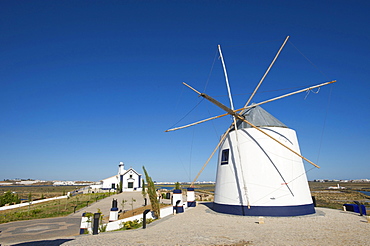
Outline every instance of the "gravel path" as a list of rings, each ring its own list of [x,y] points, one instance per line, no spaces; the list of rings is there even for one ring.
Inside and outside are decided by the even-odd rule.
[[[149,225],[146,230],[140,229],[134,230],[102,233],[98,235],[84,235],[71,238],[67,242],[61,245],[370,245],[370,223],[366,223],[366,218],[353,213],[330,209],[322,208],[316,208],[316,214],[296,217],[264,217],[264,224],[258,224],[259,217],[239,216],[229,215],[217,213],[210,209],[211,204],[203,203],[205,204],[198,204],[196,208],[192,208],[187,210],[181,214],[168,216]]]

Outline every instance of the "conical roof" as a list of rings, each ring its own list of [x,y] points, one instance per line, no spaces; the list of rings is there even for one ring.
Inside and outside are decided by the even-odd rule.
[[[265,110],[262,107],[258,106],[254,106],[256,107],[249,108],[241,112],[241,115],[243,115],[247,121],[251,122],[254,125],[258,127],[282,127],[287,128],[287,126],[280,121]],[[243,121],[239,120],[237,122],[237,129],[246,128],[252,128],[249,124]]]

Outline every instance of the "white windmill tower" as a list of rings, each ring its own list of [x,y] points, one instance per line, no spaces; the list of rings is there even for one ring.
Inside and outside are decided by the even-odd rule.
[[[253,93],[243,108],[234,110],[227,74],[220,46],[218,47],[224,71],[231,107],[227,107],[208,95],[199,92],[185,83],[189,88],[227,112],[227,113],[181,127],[171,129],[166,131],[177,130],[227,115],[233,115],[233,123],[223,135],[217,146],[194,180],[195,182],[203,170],[217,150],[219,150],[214,202],[213,209],[219,212],[240,215],[265,216],[295,216],[315,213],[314,207],[309,188],[303,162],[305,160],[316,167],[318,166],[301,155],[296,133],[263,109],[259,105],[336,82],[332,81],[324,83],[251,105],[249,103],[277,58],[289,37],[288,35],[281,47]]]

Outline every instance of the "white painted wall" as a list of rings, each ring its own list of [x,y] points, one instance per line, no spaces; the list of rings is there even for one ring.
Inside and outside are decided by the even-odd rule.
[[[230,149],[229,154],[229,163],[226,165],[220,165],[221,151],[220,151],[217,171],[215,191],[215,202],[221,204],[240,205],[240,193],[242,196],[242,202],[246,207],[248,199],[251,206],[278,206],[312,204],[312,200],[304,168],[302,159],[298,156],[285,148],[254,128],[238,129],[239,148],[242,165],[237,151],[237,144],[235,131],[232,131],[221,147],[221,150],[226,149]],[[300,154],[300,150],[295,131],[289,128],[273,127],[264,127],[264,131],[294,150]],[[287,182],[294,195],[293,197],[286,184]],[[286,182],[280,177],[279,171],[284,178]],[[236,180],[238,180],[240,186],[239,188]],[[275,164],[275,168],[271,161]],[[244,192],[244,184],[246,188]]]
[[[126,171],[126,172],[123,176],[123,189],[127,191],[133,191],[134,189],[135,188],[139,188],[137,187],[141,186],[139,179],[139,175],[132,169],[130,169]],[[128,183],[131,182],[133,183],[133,188],[128,188]]]
[[[120,176],[116,175],[114,176],[113,176],[103,180],[103,183],[102,188],[105,189],[110,189],[112,185],[112,183],[114,183],[116,188],[119,183],[119,177]]]
[[[143,215],[141,214],[138,215],[117,221],[107,223],[107,231],[111,231],[120,229],[122,227],[121,224],[127,221],[139,220],[143,218]],[[165,217],[173,214],[173,207],[171,206],[163,208],[160,210],[160,214],[161,218],[163,218]],[[153,212],[149,212],[146,216],[148,220],[150,218],[154,219]]]

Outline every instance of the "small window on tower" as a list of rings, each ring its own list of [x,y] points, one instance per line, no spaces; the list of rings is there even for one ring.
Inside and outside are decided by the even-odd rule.
[[[222,165],[228,164],[229,156],[229,149],[224,149],[223,151],[222,149],[221,164]]]

